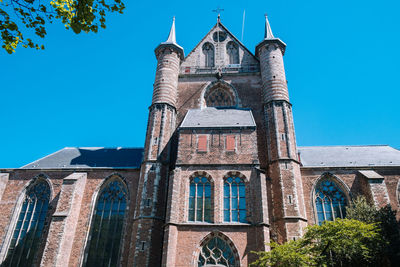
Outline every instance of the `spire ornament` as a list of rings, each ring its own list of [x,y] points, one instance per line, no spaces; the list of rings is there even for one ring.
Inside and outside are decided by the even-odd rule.
[[[157,47],[155,50],[156,56],[157,56],[159,51],[161,51],[166,48],[172,49],[176,51],[181,59],[182,61],[184,58],[184,52],[182,47],[177,44],[176,40],[175,21],[175,17],[174,15],[170,31],[167,39],[165,42],[161,42]]]
[[[275,39],[275,38],[272,32],[269,21],[268,22],[268,17],[266,13],[265,15],[265,34],[264,39]]]
[[[174,15],[172,24],[168,38],[166,42],[163,43],[166,43],[177,44],[176,41],[175,23],[175,17]]]

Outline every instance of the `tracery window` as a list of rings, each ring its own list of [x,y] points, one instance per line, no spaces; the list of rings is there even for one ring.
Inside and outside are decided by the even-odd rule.
[[[1,266],[29,266],[33,265],[34,257],[39,246],[49,203],[50,195],[50,189],[49,185],[45,180],[39,179],[38,181],[28,188],[25,195],[25,199],[22,205],[9,247],[6,259]]]
[[[235,106],[235,99],[233,95],[226,89],[224,88],[218,87],[211,90],[205,95],[206,103],[207,107],[230,107]]]
[[[209,180],[205,177],[198,176],[193,178],[190,182],[189,207],[189,221],[207,222],[211,222],[212,203],[211,202],[211,184]]]
[[[205,67],[214,67],[214,46],[210,43],[205,43],[202,48],[205,56]]]
[[[235,266],[235,258],[232,250],[227,243],[218,237],[214,237],[206,243],[202,248],[200,252],[198,263],[198,267],[209,266],[227,266],[231,267]]]
[[[226,49],[227,49],[227,53],[229,58],[229,64],[239,64],[239,51],[238,46],[235,42],[231,41],[229,42],[228,43]]]
[[[347,205],[346,197],[344,193],[336,183],[332,179],[326,178],[318,182],[315,191],[315,204],[317,215],[317,222],[321,225],[323,221],[327,220],[332,221],[338,218],[344,218],[346,214],[345,213],[345,209]]]
[[[224,222],[247,222],[246,217],[246,207],[245,188],[245,184],[242,178],[236,177],[227,177],[224,182]]]
[[[99,197],[96,204],[91,232],[91,238],[88,245],[88,254],[86,264],[86,266],[118,266],[118,262],[123,225],[127,204],[127,190],[125,185],[119,180],[112,180],[100,193]]]

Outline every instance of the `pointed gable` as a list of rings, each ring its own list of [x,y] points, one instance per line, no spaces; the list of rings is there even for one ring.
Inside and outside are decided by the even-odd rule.
[[[187,56],[181,64],[181,74],[212,73],[219,69],[223,72],[255,72],[259,71],[259,60],[220,22],[215,24],[215,25]]]

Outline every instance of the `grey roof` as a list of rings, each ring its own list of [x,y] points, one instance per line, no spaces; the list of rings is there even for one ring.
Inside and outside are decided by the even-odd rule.
[[[252,113],[250,109],[223,108],[210,108],[198,109],[192,109],[188,111],[180,127],[181,128],[233,128],[240,127],[238,128],[256,127],[256,125]]]
[[[357,171],[367,178],[372,179],[383,179],[385,178],[381,175],[372,170],[359,170],[361,171]]]
[[[22,169],[47,169],[80,168],[140,168],[143,156],[143,148],[101,148],[91,147],[87,148],[83,147],[82,148],[76,147],[68,147],[60,150],[41,159],[37,160],[22,167]]]
[[[373,145],[369,146],[326,146],[304,147],[298,147],[301,162],[304,167],[357,167],[380,166],[400,166],[400,151],[389,146],[385,145]]]

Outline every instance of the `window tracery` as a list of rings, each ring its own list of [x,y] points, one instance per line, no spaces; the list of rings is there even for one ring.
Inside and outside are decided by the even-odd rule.
[[[118,180],[111,180],[101,192],[96,204],[91,232],[91,238],[88,246],[89,248],[86,266],[118,266],[119,253],[124,219],[127,205],[127,190],[124,184]]]
[[[33,265],[34,257],[38,249],[41,238],[48,209],[50,196],[50,185],[44,180],[41,179],[26,190],[25,199],[22,205],[8,250],[7,257],[1,266],[29,266]]]
[[[232,176],[234,177],[229,177],[225,179],[224,184],[224,222],[247,222],[246,217],[246,209],[245,184],[242,178]]]
[[[210,68],[214,67],[214,46],[210,43],[205,43],[202,48],[203,52],[205,56],[205,67],[209,67]]]
[[[191,179],[190,183],[189,206],[189,221],[206,222],[211,222],[212,203],[211,200],[211,183],[206,177],[198,176]]]
[[[208,241],[202,248],[200,252],[198,263],[198,267],[215,266],[227,266],[231,267],[236,266],[235,259],[233,252],[229,245],[223,240],[219,237],[215,236]]]
[[[235,42],[231,41],[227,43],[227,48],[226,46],[228,56],[229,58],[229,64],[239,64],[239,51],[238,46]]]
[[[345,211],[347,204],[347,200],[345,195],[341,188],[330,178],[325,178],[318,182],[315,191],[315,204],[317,216],[317,223],[321,225],[323,221],[327,220],[332,221],[338,218],[344,218],[346,214],[345,215]]]
[[[226,89],[221,87],[217,87],[213,89],[212,89],[206,94],[205,98],[207,107],[231,107],[236,105],[234,95]]]

